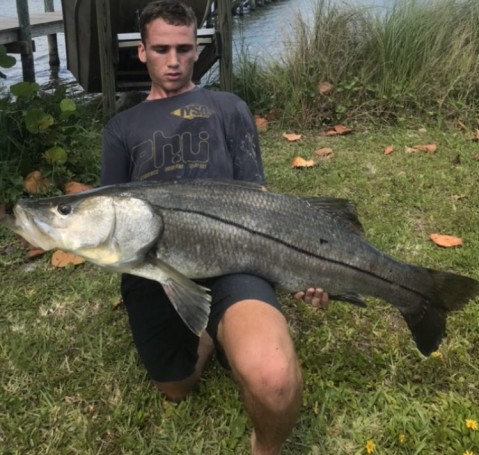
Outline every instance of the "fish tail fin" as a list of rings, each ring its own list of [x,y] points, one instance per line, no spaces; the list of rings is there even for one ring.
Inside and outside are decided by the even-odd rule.
[[[446,334],[446,321],[448,313],[463,308],[469,300],[473,298],[479,294],[479,282],[471,278],[447,272],[442,272],[430,269],[426,269],[429,274],[431,281],[429,292],[424,295],[423,305],[421,306],[420,310],[413,313],[402,312],[403,315],[411,331],[417,346],[421,353],[426,356],[437,350],[441,341]]]

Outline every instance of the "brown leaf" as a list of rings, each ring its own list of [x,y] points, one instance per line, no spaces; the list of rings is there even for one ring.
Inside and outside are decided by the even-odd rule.
[[[321,148],[315,151],[314,152],[315,155],[319,157],[324,158],[329,157],[333,155],[333,149],[328,147],[323,147],[325,148]]]
[[[292,159],[291,163],[291,167],[294,168],[307,168],[315,166],[316,164],[314,160],[306,160],[300,156],[296,156]]]
[[[46,253],[46,251],[40,248],[32,248],[28,250],[26,256],[28,259],[32,259],[40,256]]]
[[[302,136],[301,134],[291,133],[283,133],[283,138],[291,142],[295,142],[300,140]]]
[[[266,131],[268,126],[268,121],[266,118],[257,116],[256,115],[255,120],[256,126],[259,132],[260,131]]]
[[[70,194],[82,192],[90,190],[93,188],[91,185],[83,184],[78,182],[72,181],[65,184],[64,193],[66,194]]]
[[[420,151],[415,148],[409,147],[407,146],[406,145],[404,149],[405,153],[409,154],[414,153],[418,153],[416,152]]]
[[[463,245],[463,241],[462,239],[458,237],[433,233],[434,234],[430,234],[430,238],[435,244],[439,246],[448,248]]]
[[[348,134],[354,131],[354,129],[346,127],[343,125],[339,124],[331,127],[328,127],[328,128],[320,134],[323,136],[335,136]]]
[[[42,193],[48,190],[49,184],[48,180],[42,176],[41,171],[36,170],[29,173],[24,179],[23,184],[26,191],[30,194],[35,194]]]
[[[324,82],[320,82],[317,87],[317,93],[320,95],[327,95],[333,89],[333,85],[330,83],[326,81],[322,81]]]
[[[51,262],[54,267],[62,268],[71,265],[78,265],[84,263],[85,259],[79,256],[59,250],[58,250],[52,255]]]
[[[425,145],[417,145],[413,146],[414,149],[425,152],[430,153],[435,153],[437,150],[437,145],[433,144],[429,144]]]
[[[388,155],[394,152],[394,147],[391,145],[389,145],[384,148],[384,155]]]

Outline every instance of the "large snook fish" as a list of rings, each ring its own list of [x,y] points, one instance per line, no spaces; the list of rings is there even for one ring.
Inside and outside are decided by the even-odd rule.
[[[331,198],[303,198],[262,191],[260,187],[252,184],[206,180],[168,183],[134,183],[110,186],[72,195],[40,199],[22,199],[14,206],[14,215],[3,218],[1,222],[33,244],[46,250],[58,248],[74,253],[104,268],[156,280],[162,284],[172,303],[190,329],[199,335],[207,323],[210,299],[207,290],[190,280],[240,272],[255,274],[264,277],[276,286],[291,291],[322,287],[338,299],[361,304],[360,295],[368,295],[384,299],[399,309],[406,321],[421,352],[426,356],[436,350],[445,333],[447,312],[459,309],[479,293],[479,282],[467,277],[403,263],[378,250],[363,238],[361,227],[351,204],[344,200]]]

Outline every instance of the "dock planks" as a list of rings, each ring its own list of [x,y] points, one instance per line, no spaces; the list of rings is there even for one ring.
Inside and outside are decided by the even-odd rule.
[[[63,23],[63,18],[61,10],[53,12],[30,14],[30,21],[32,38],[64,32]],[[0,44],[9,44],[19,41],[19,25],[17,17],[0,17]]]

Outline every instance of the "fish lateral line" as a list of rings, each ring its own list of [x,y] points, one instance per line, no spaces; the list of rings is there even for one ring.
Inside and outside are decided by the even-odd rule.
[[[219,216],[206,213],[198,210],[181,208],[163,207],[156,205],[157,208],[174,212],[199,215],[237,228],[247,232],[279,243],[287,248],[318,260],[323,261],[343,267],[371,277],[388,284],[397,286],[402,289],[418,296],[425,301],[429,301],[429,298],[425,295],[415,290],[394,281],[347,263],[304,250],[288,243],[283,240],[261,232],[256,231],[241,224],[228,220],[223,219]],[[320,244],[329,243],[328,240],[320,239]]]

